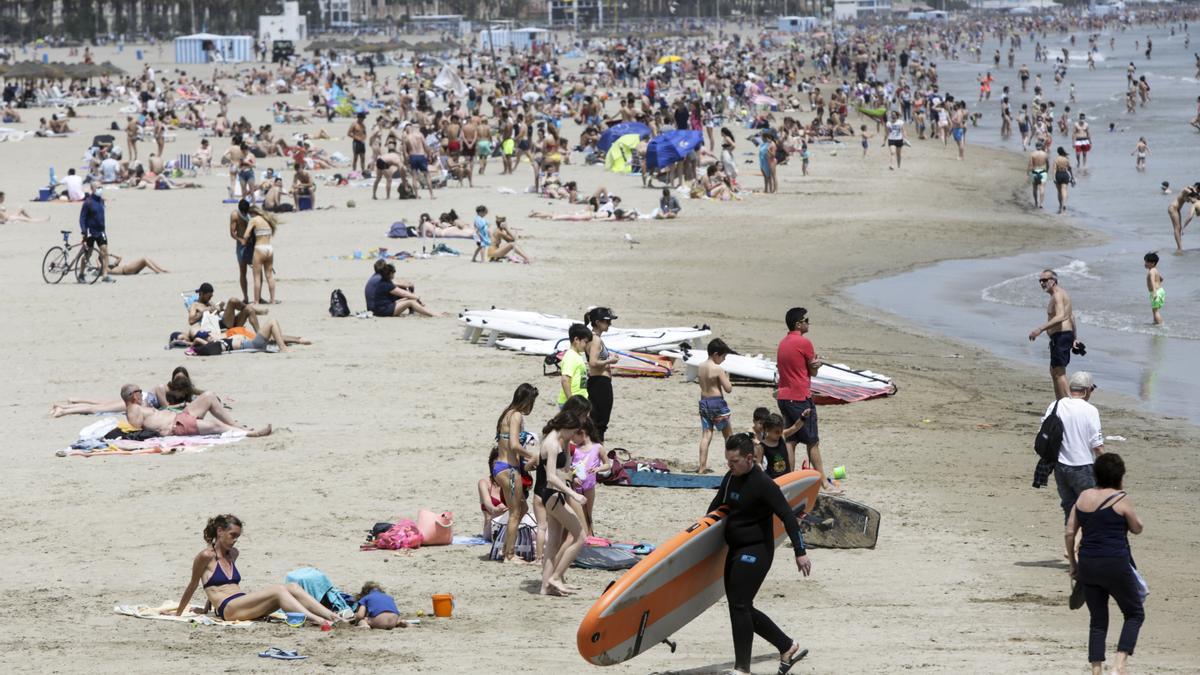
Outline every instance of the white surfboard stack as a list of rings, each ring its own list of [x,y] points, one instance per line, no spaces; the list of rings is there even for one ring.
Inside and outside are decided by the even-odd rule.
[[[464,324],[463,338],[473,343],[485,340],[487,345],[519,352],[543,356],[553,354],[566,348],[569,326],[581,322],[564,317],[534,312],[493,308],[488,310],[466,310],[459,315],[459,321]],[[698,346],[700,340],[710,335],[712,331],[705,327],[630,328],[613,328],[604,334],[604,343],[610,350],[649,352],[678,347],[682,344]]]

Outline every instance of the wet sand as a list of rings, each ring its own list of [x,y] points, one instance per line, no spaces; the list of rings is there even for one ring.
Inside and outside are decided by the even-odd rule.
[[[465,255],[398,264],[436,312],[494,305],[581,316],[591,303],[612,306],[626,327],[707,323],[740,353],[773,353],[788,306],[809,306],[819,354],[896,377],[901,392],[891,399],[820,409],[822,447],[828,466],[847,465],[849,494],[884,514],[879,545],[874,551],[813,551],[814,575],[804,580],[780,551],[758,604],[811,651],[802,672],[868,674],[909,668],[940,672],[1076,672],[1084,669],[1088,614],[1069,611],[1057,494],[1031,490],[1033,432],[1051,394],[1047,376],[864,310],[842,295],[849,284],[939,260],[1079,244],[1087,235],[1014,207],[1024,189],[1021,157],[975,148],[964,165],[933,143],[907,150],[903,172],[890,172],[881,147],[864,161],[857,146],[815,146],[812,178],[786,166],[778,196],[756,195],[737,205],[685,200],[681,220],[628,223],[556,223],[525,219],[530,209],[570,210],[520,192],[530,179],[529,166],[502,178],[494,161],[475,189],[443,189],[436,201],[372,202],[367,188],[320,189],[317,202],[337,209],[286,215],[275,243],[280,304],[270,310],[286,331],[315,341],[291,354],[189,358],[161,346],[185,321],[178,293],[209,280],[220,297],[236,294],[236,268],[228,235],[223,170],[202,178],[204,190],[109,192],[109,239],[120,255],[152,257],[173,272],[86,287],[43,284],[37,266],[62,229],[78,230],[76,205],[25,204],[54,162],[60,175],[117,108],[80,108],[79,136],[0,145],[0,184],[10,200],[53,222],[0,227],[0,259],[7,274],[9,364],[3,390],[16,442],[7,445],[1,547],[7,552],[0,610],[9,617],[0,663],[21,671],[267,670],[255,653],[273,644],[313,656],[298,669],[317,671],[467,672],[483,668],[542,673],[593,672],[575,651],[575,628],[613,574],[573,570],[568,577],[586,591],[569,599],[539,598],[534,568],[486,563],[484,547],[426,548],[407,554],[357,551],[371,524],[427,508],[455,511],[460,534],[480,529],[475,483],[483,476],[495,418],[522,380],[543,392],[530,421],[538,426],[551,416],[555,381],[541,376],[541,362],[464,343],[455,319],[331,319],[326,311],[330,291],[340,287],[358,310],[371,262],[329,259],[361,248],[420,249],[420,242],[384,238],[391,222],[450,207],[465,215],[482,202],[518,228],[536,265],[471,265],[469,240],[449,241]],[[1199,585],[1189,553],[1200,543],[1193,520],[1198,486],[1195,427],[1135,412],[1101,385],[1096,397],[1106,432],[1129,439],[1109,446],[1127,458],[1129,489],[1147,525],[1132,550],[1152,588],[1134,672],[1192,672],[1200,650],[1195,610]],[[313,564],[350,592],[369,579],[384,584],[406,615],[429,610],[431,593],[454,593],[455,617],[399,632],[297,630],[278,625],[195,629],[113,615],[113,604],[178,601],[207,516],[233,511],[246,521],[239,562],[245,590],[281,582],[290,569]],[[189,367],[198,385],[236,400],[234,414],[248,424],[275,424],[275,435],[191,455],[83,459],[54,457],[92,417],[47,418],[49,403],[70,396],[115,397],[122,383],[159,384],[179,363]],[[618,381],[609,443],[686,468],[696,463],[695,386],[676,378]],[[660,542],[702,514],[712,494],[695,490],[599,489],[597,533],[619,540]],[[679,652],[658,648],[605,673],[715,672],[733,665],[727,610],[723,601],[678,633]],[[642,211],[655,206],[658,192],[575,163],[563,171],[588,191],[604,184]],[[748,426],[753,407],[772,404],[768,388],[738,387],[729,398],[737,427]],[[262,124],[271,97],[235,98],[230,111]],[[755,672],[774,672],[769,645],[757,641]],[[168,156],[196,149],[197,134],[181,131]],[[751,165],[741,165],[743,183],[757,186]],[[348,140],[317,144],[347,153]],[[343,138],[348,120],[328,127]]]

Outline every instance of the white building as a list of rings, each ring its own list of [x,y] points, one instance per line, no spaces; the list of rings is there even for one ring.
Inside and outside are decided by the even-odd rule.
[[[505,49],[510,47],[522,51],[531,49],[550,41],[549,31],[539,28],[523,28],[519,29],[497,28],[493,26],[490,30],[486,28],[480,31],[478,43],[481,50],[488,50],[493,46],[497,49]]]
[[[819,20],[815,17],[809,16],[782,16],[778,18],[777,30],[781,32],[809,32],[815,30],[819,24]]]
[[[350,28],[355,26],[359,17],[355,16],[355,3],[350,0],[320,0],[319,6],[322,14],[325,19],[325,25],[331,28]]]
[[[307,39],[307,17],[299,12],[299,2],[293,1],[283,2],[283,15],[259,15],[258,36],[259,40],[269,45],[273,40],[289,40],[293,42],[297,42]]]

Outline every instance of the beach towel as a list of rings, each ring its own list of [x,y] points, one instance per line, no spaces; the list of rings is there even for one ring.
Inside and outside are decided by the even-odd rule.
[[[256,621],[232,621],[220,619],[211,614],[203,614],[203,605],[189,605],[188,609],[182,616],[164,615],[160,612],[177,609],[178,601],[166,601],[158,606],[140,605],[117,605],[113,606],[113,612],[120,615],[144,619],[180,622],[210,626],[250,626]],[[279,610],[257,621],[267,620],[272,621],[286,621],[285,613]]]
[[[597,569],[609,571],[627,569],[637,564],[639,558],[631,552],[623,549],[609,546],[584,546],[571,566],[587,569]]]
[[[99,440],[106,433],[117,426],[124,418],[107,417],[86,427],[83,431],[89,434],[88,438],[83,437],[81,431],[81,438],[70,446],[55,453],[58,457],[80,457],[125,456],[155,454],[176,454],[186,452],[203,452],[215,445],[223,445],[237,442],[246,437],[246,432],[241,430],[231,430],[219,435],[175,436],[161,436],[143,440],[113,439],[105,441]],[[90,437],[97,430],[103,428],[102,423],[106,425],[111,424],[100,436]]]

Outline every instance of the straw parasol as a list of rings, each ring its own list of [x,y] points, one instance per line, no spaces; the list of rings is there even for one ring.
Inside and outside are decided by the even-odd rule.
[[[24,61],[13,64],[3,76],[10,79],[36,79],[49,77],[53,77],[49,69],[48,65],[37,61]]]
[[[94,67],[97,67],[99,76],[122,76],[126,75],[126,71],[110,62],[111,61],[106,61]]]

